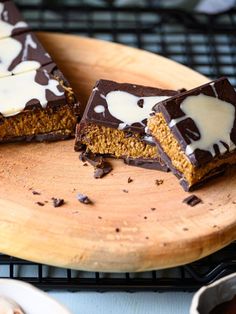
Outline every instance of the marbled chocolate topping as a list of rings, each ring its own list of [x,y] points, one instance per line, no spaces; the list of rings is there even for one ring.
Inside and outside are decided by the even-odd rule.
[[[99,80],[95,86],[90,97],[87,107],[84,114],[83,120],[94,122],[103,125],[123,130],[141,133],[145,134],[145,130],[147,119],[151,112],[154,105],[161,101],[178,93],[178,92],[171,90],[164,90],[156,88],[130,84],[124,83],[118,83],[106,80]]]
[[[166,100],[154,107],[154,110],[163,114],[173,134],[188,157],[191,163],[198,167],[203,166],[213,159],[228,152],[233,151],[236,147],[236,94],[234,89],[226,78],[221,78],[213,82],[209,83]]]

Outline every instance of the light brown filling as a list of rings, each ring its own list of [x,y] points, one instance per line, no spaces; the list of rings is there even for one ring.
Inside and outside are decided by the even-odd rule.
[[[183,174],[184,178],[188,181],[190,187],[191,186],[198,182],[212,170],[217,168],[224,164],[236,164],[236,154],[231,154],[226,157],[224,156],[218,157],[213,160],[202,167],[196,167],[192,165],[188,158],[183,151],[177,140],[171,132],[170,129],[163,116],[162,113],[156,113],[155,116],[148,119],[148,127],[152,134],[157,140],[160,144],[163,150],[168,156],[171,160],[174,167]]]
[[[120,130],[98,125],[93,124],[89,124],[81,130],[79,135],[81,144],[86,145],[87,149],[94,153],[103,154],[109,154],[119,158],[124,156],[134,158],[156,158],[159,156],[157,152],[157,148],[142,141],[141,139],[141,135],[137,133],[132,134],[132,136],[128,137],[126,132]]]
[[[25,136],[47,133],[56,131],[60,130],[64,130],[63,133],[67,134],[69,133],[74,134],[74,130],[76,123],[76,116],[72,105],[63,105],[56,109],[57,110],[51,108],[32,110],[27,110],[20,113],[14,116],[8,117],[3,119],[0,123],[0,140],[2,140],[14,137]]]

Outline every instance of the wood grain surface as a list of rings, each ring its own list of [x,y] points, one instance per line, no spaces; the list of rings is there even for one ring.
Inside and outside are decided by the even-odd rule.
[[[1,179],[0,192],[0,252],[41,263],[84,270],[115,271],[140,271],[170,267],[190,262],[213,252],[236,239],[236,172],[233,168],[223,177],[216,179],[196,192],[204,202],[194,207],[189,207],[182,202],[189,194],[184,192],[172,174],[132,167],[125,165],[119,160],[111,160],[114,170],[104,178],[94,180],[92,166],[83,166],[73,148],[74,140],[48,144],[40,143],[1,145],[0,154],[0,175]],[[161,57],[149,53],[115,44],[67,35],[42,33],[38,36],[72,84],[79,98],[84,106],[92,87],[98,78],[108,78],[123,82],[131,82],[166,88],[190,88],[206,82],[207,78],[183,66]],[[88,195],[95,204],[85,205],[78,202],[75,195],[79,192]],[[64,198],[66,204],[58,209],[52,206],[52,197]],[[163,180],[163,184],[156,185],[156,180]],[[130,176],[134,181],[130,183],[126,182]],[[45,206],[40,206],[35,202],[43,202]],[[34,195],[33,190],[41,194]]]

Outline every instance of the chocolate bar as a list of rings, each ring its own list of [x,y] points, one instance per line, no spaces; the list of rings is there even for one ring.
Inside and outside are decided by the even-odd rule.
[[[223,173],[228,166],[236,163],[236,94],[234,89],[226,78],[219,79],[163,101],[154,107],[155,114],[148,121],[148,128],[156,141],[161,157],[172,171],[179,179],[181,184],[186,191],[192,190],[211,178],[215,176]]]
[[[87,150],[96,154],[100,154],[118,158],[122,158],[129,164],[155,169],[167,170],[166,166],[161,160],[154,142],[151,136],[145,132],[147,119],[151,112],[154,105],[160,101],[179,93],[172,90],[164,90],[157,88],[143,86],[124,83],[119,83],[107,80],[99,80],[96,84],[89,99],[88,103],[81,121],[77,126],[75,150],[81,150],[85,146]]]
[[[40,141],[44,140],[49,141],[68,138],[74,135],[74,131],[77,119],[79,108],[75,101],[73,92],[63,84],[63,78],[62,73],[59,80],[43,67],[37,70],[25,72],[17,75],[8,76],[0,78],[0,110],[1,114],[0,121],[0,142],[29,141],[35,140]]]
[[[22,19],[20,14],[14,4],[9,1],[4,2],[0,2],[0,13],[1,17],[0,24],[0,142],[31,141],[50,141],[66,139],[74,135],[75,128],[79,114],[79,106],[69,83],[32,32],[30,32],[26,24]]]
[[[28,30],[28,24],[23,20],[21,15],[20,13],[12,1],[0,1],[0,39],[3,38],[18,34],[24,31]]]

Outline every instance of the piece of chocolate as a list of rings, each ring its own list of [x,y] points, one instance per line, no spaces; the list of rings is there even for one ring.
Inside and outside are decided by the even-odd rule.
[[[110,163],[104,160],[104,159],[101,155],[95,154],[89,151],[87,151],[82,153],[81,153],[79,157],[81,161],[85,162],[86,161],[90,163],[94,168],[94,178],[101,178],[112,171],[113,168],[112,167]]]
[[[72,90],[63,85],[63,75],[60,80],[56,78],[44,68],[19,74],[0,78],[0,121],[0,142],[10,142],[24,140],[55,140],[67,138],[73,136],[79,110],[78,106],[75,102],[75,98]]]
[[[0,77],[24,72],[37,69],[47,64],[53,62],[49,54],[48,54],[32,32],[27,32],[10,37],[1,39],[0,44]]]
[[[193,194],[194,195],[191,195],[183,200],[183,203],[185,203],[190,206],[193,207],[200,203],[202,203],[202,200],[200,198]]]
[[[65,204],[64,199],[58,198],[53,198],[55,197],[52,198],[54,208],[55,207],[59,207]]]
[[[166,170],[167,168],[161,161],[154,142],[151,136],[145,131],[147,119],[152,111],[153,106],[157,103],[179,93],[171,90],[164,90],[157,88],[143,86],[124,83],[118,83],[106,80],[99,80],[96,84],[90,97],[81,122],[77,125],[75,149],[78,150],[84,147],[94,153],[107,155],[118,158],[123,158],[126,163],[132,164],[138,166],[146,166],[146,168]]]
[[[223,173],[228,166],[236,163],[236,94],[234,89],[226,78],[221,78],[214,81],[166,100],[153,107],[156,113],[148,120],[148,128],[156,141],[161,157],[167,165],[180,180],[181,184],[186,191],[191,190],[200,185],[210,178]]]
[[[28,24],[23,20],[21,15],[15,5],[12,1],[3,1],[5,2],[0,2],[0,39],[2,38],[9,37],[13,35],[18,34],[27,30],[28,28]]]
[[[95,166],[94,174],[94,178],[101,178],[103,177],[112,171],[113,169],[110,163],[106,161],[103,160],[102,164],[97,166],[96,168]]]
[[[86,195],[79,193],[77,195],[78,202],[79,201],[84,204],[92,204],[92,202],[87,195]]]

